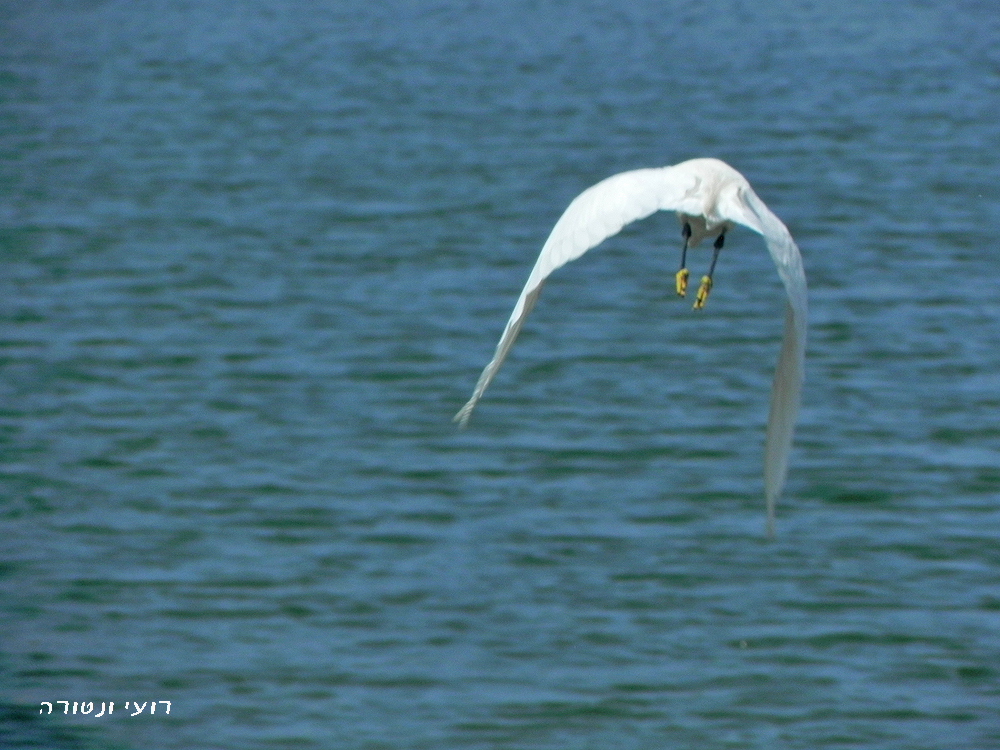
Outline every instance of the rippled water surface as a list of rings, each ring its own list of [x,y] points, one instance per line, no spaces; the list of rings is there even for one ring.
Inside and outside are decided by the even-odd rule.
[[[0,746],[105,748],[980,748],[1000,746],[1000,263],[996,236],[1000,218],[1000,16],[991,2],[808,3],[552,2],[26,2],[6,5],[0,25],[0,280]],[[707,308],[697,315],[671,291],[680,242],[675,218],[662,214],[634,226],[553,276],[509,360],[463,433],[449,419],[470,393],[549,229],[576,193],[613,172],[712,155],[740,169],[800,242],[810,283],[811,326],[803,409],[774,543],[765,541],[761,457],[770,381],[781,332],[782,290],[760,239],[746,230],[729,236]],[[116,704],[112,716],[37,714],[44,700]],[[135,701],[171,701],[170,713],[132,715]],[[690,261],[696,279],[710,257],[700,247]]]

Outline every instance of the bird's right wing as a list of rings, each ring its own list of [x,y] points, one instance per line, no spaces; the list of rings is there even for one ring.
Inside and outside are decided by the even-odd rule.
[[[762,235],[786,291],[787,299],[782,343],[773,381],[764,452],[764,479],[767,508],[767,534],[772,538],[776,502],[785,481],[794,428],[800,406],[807,327],[807,285],[800,252],[787,228],[747,184],[737,191],[728,194],[721,200],[720,211],[728,218],[744,225]]]
[[[691,196],[701,180],[689,170],[664,167],[623,172],[608,178],[587,189],[573,200],[557,222],[544,245],[515,306],[490,362],[483,371],[471,397],[454,418],[463,428],[467,423],[472,411],[504,360],[540,293],[545,280],[554,271],[617,233],[626,225],[646,217],[659,210],[686,210],[693,214],[700,212],[700,204]]]

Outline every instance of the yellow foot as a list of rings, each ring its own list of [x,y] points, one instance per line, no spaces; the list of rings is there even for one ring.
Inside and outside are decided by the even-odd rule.
[[[689,275],[687,268],[681,268],[676,275],[676,291],[678,296],[683,297],[685,296]]]
[[[703,276],[696,298],[693,309],[702,309],[712,287],[712,279],[708,276]]]

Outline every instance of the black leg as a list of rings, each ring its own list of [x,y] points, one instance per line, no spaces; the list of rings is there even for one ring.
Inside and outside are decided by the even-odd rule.
[[[686,255],[688,247],[688,242],[692,234],[691,225],[686,221],[682,230],[682,236],[684,240],[681,256],[680,268],[676,275],[676,289],[678,296],[685,297],[689,273],[686,267]]]
[[[724,239],[725,233],[723,232],[718,237],[714,243],[713,248],[713,255],[707,275],[710,277],[713,275],[715,266],[720,252],[724,244]]]
[[[712,277],[720,251],[724,244],[724,240],[725,232],[722,232],[717,238],[713,246],[713,255],[708,272],[702,279],[696,298],[694,305],[694,309],[702,309],[712,286]]]

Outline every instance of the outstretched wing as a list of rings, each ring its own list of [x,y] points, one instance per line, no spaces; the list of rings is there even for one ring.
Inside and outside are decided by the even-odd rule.
[[[540,293],[545,279],[555,270],[617,233],[628,224],[646,217],[659,210],[684,210],[693,214],[701,213],[700,203],[692,197],[700,181],[690,170],[678,170],[675,166],[629,171],[612,176],[587,189],[574,199],[554,226],[518,299],[492,359],[482,372],[471,398],[453,417],[462,427],[466,425],[475,406],[507,355]]]
[[[762,235],[786,291],[787,299],[783,338],[773,382],[765,443],[764,466],[765,493],[767,505],[767,534],[772,538],[776,502],[785,481],[794,428],[799,410],[803,378],[807,323],[807,285],[799,249],[784,224],[767,207],[749,186],[745,185],[738,190],[724,193],[719,199],[719,213],[727,219],[741,224]]]

